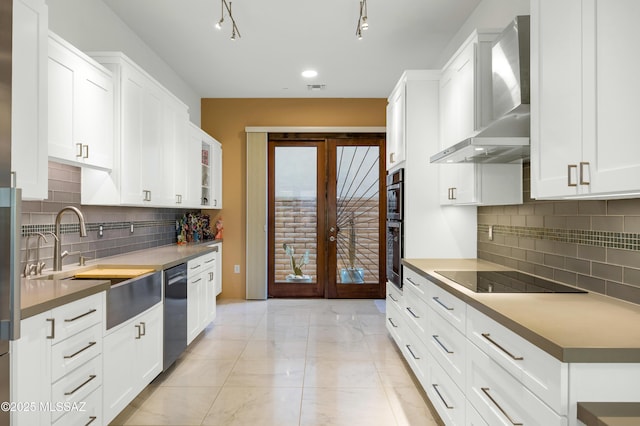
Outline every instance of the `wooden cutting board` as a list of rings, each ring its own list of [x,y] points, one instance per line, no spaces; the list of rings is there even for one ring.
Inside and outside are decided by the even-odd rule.
[[[77,273],[76,272],[75,277],[82,278],[95,278],[99,279],[118,278],[133,278],[147,273],[154,272],[154,269],[146,268],[97,268]]]

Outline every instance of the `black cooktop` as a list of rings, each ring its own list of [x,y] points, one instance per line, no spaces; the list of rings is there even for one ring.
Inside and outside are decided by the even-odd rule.
[[[475,292],[482,293],[587,293],[586,291],[541,278],[517,271],[434,271],[437,273]]]

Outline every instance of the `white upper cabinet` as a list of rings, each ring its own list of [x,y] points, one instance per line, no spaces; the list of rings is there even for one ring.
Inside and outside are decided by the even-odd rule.
[[[215,209],[222,209],[222,144],[213,138],[211,146],[211,151],[212,155],[210,171],[211,175],[211,197],[209,205]]]
[[[570,0],[559,2],[548,0],[531,0],[531,36],[532,50],[531,85],[532,91],[531,190],[533,198],[598,198],[637,197],[640,192],[640,144],[634,142],[637,137],[637,101],[640,85],[635,71],[640,65],[640,59],[634,53],[635,41],[640,39],[640,27],[636,24],[640,16],[640,3],[634,0]]]
[[[59,37],[50,32],[48,47],[48,143],[49,157],[54,160],[70,164],[110,170],[113,166],[113,107],[114,103],[113,80],[111,72]]]
[[[484,31],[475,31],[462,45],[443,68],[440,83],[440,149],[445,149],[475,135],[492,121],[493,114],[491,63],[491,53],[492,41],[499,33]],[[485,205],[518,204],[522,203],[522,164],[439,164],[440,203],[444,205]]]
[[[386,164],[387,170],[396,168],[404,163],[405,159],[406,113],[406,76],[403,75],[388,99],[387,112],[387,127],[386,150]]]
[[[46,199],[48,194],[47,137],[47,49],[48,27],[48,9],[44,0],[14,0],[13,5],[12,64],[11,167],[16,176],[15,186],[22,189],[22,199]]]
[[[94,53],[92,57],[113,73],[114,79],[116,157],[112,173],[83,169],[82,182],[82,203],[102,205],[107,204],[159,207],[173,207],[180,204],[180,200],[187,187],[176,183],[183,166],[177,164],[188,160],[183,156],[183,149],[188,145],[188,110],[186,106],[123,54],[118,52]]]

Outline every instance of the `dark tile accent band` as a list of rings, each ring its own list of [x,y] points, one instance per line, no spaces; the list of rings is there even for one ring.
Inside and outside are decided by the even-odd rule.
[[[172,219],[166,219],[164,220],[134,221],[99,223],[86,223],[86,230],[89,232],[98,231],[101,224],[104,231],[110,230],[129,229],[133,223],[134,228],[141,228],[157,226],[176,226],[176,220]],[[27,224],[21,226],[21,232],[23,237],[30,234],[50,232],[54,232],[55,228],[54,224]],[[61,234],[79,233],[79,223],[61,224]]]
[[[640,251],[640,234],[636,233],[611,232],[607,231],[578,230],[574,229],[559,229],[532,227],[497,225],[493,225],[493,234],[499,234],[507,236],[525,237],[535,239],[555,241],[585,245],[589,246],[613,248],[627,250]],[[478,231],[488,233],[490,225],[486,224],[478,224]]]

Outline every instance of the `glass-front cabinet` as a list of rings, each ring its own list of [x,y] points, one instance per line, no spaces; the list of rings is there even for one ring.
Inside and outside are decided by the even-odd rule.
[[[192,185],[190,189],[190,200],[196,203],[198,207],[206,207],[216,209],[222,208],[222,151],[221,144],[211,136],[195,125],[191,123],[190,130],[190,144],[197,149],[198,153],[197,167],[192,167],[190,171],[191,175],[190,181]]]

